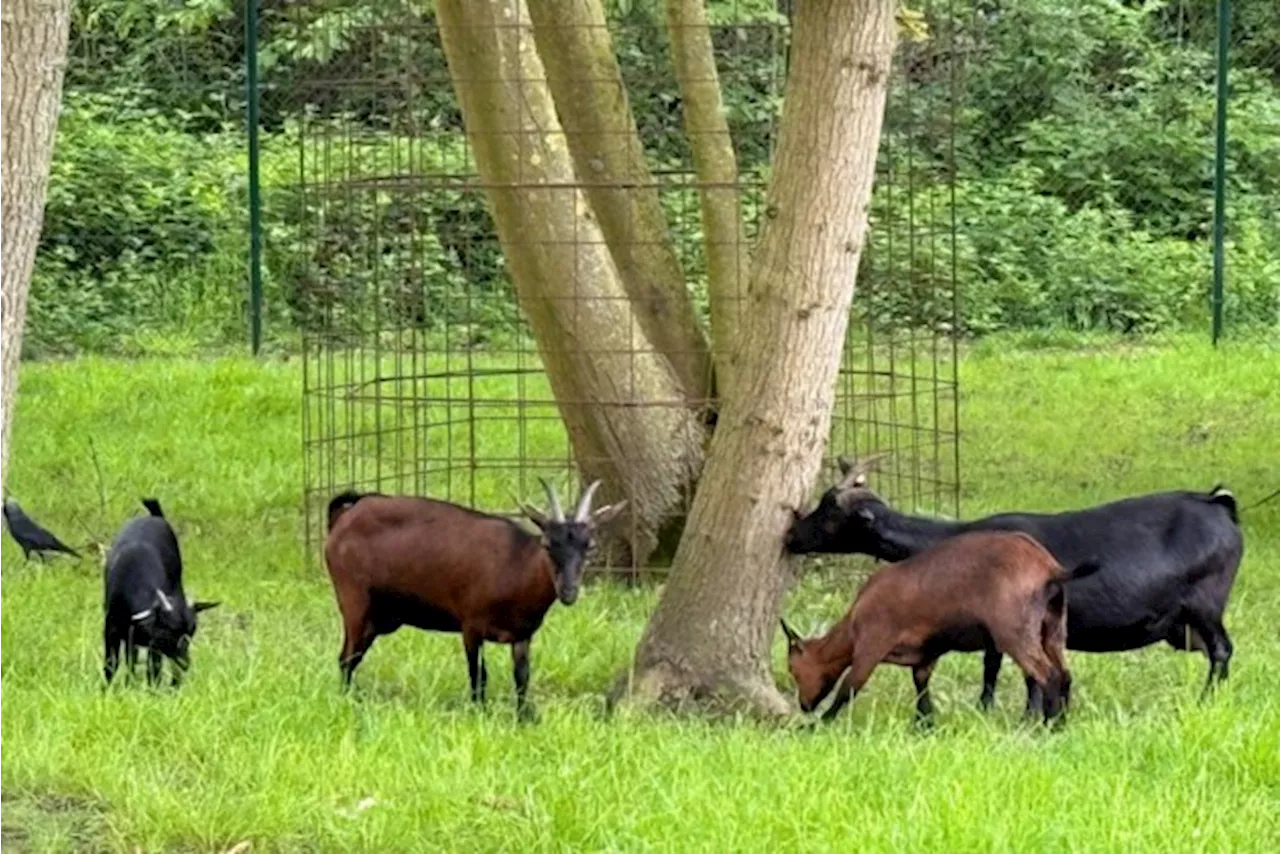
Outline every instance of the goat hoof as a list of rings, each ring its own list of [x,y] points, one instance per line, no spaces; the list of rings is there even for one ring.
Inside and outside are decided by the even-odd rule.
[[[536,724],[539,720],[539,713],[531,706],[526,705],[517,709],[517,721],[522,724]]]

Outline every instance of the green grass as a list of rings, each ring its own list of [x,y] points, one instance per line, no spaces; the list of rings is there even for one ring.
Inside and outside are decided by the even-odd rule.
[[[940,726],[927,736],[911,729],[910,677],[901,668],[883,667],[840,722],[815,732],[731,722],[602,715],[601,691],[627,662],[657,591],[595,584],[573,608],[556,607],[534,644],[533,693],[542,722],[525,728],[514,723],[508,658],[490,647],[491,707],[482,713],[465,703],[465,667],[458,638],[406,630],[378,642],[360,672],[354,699],[337,691],[338,619],[323,569],[305,567],[301,550],[298,370],[295,362],[83,359],[24,367],[9,486],[32,514],[75,541],[114,530],[144,494],[160,495],[183,536],[189,593],[225,603],[207,615],[194,645],[192,677],[180,692],[99,688],[101,583],[96,562],[25,565],[7,536],[3,546],[3,843],[20,851],[213,851],[252,839],[253,851],[602,850],[1270,851],[1280,836],[1280,500],[1245,515],[1246,557],[1226,620],[1237,649],[1231,682],[1211,703],[1196,703],[1205,661],[1161,647],[1116,656],[1073,655],[1078,698],[1069,728],[1053,736],[1020,727],[1021,682],[1007,665],[995,715],[977,713],[979,656],[950,656],[934,678]],[[1233,344],[1218,352],[1188,341],[1178,348],[1014,351],[988,343],[962,362],[965,515],[1011,508],[1067,508],[1149,490],[1228,483],[1246,505],[1279,486],[1280,352],[1263,344]],[[868,564],[839,560],[809,575],[786,605],[802,628],[840,615]],[[89,437],[101,463],[107,507],[101,512]],[[778,642],[774,669],[789,692]]]

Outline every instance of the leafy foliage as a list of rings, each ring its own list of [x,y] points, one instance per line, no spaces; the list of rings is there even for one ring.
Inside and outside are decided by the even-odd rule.
[[[1204,323],[1208,308],[1214,104],[1214,17],[1211,3],[1115,3],[1108,0],[960,0],[956,26],[933,20],[924,37],[900,45],[898,90],[890,104],[861,304],[880,323],[934,326],[948,322],[957,296],[965,333],[1062,327],[1145,333]],[[464,179],[471,167],[430,1],[297,3],[264,0],[261,24],[268,332],[282,338],[323,319],[340,335],[355,334],[374,317],[428,330],[460,325],[475,342],[509,331],[516,322],[504,265],[481,192]],[[28,349],[32,352],[147,349],[148,334],[195,345],[243,341],[246,243],[242,4],[231,0],[81,0],[75,8],[67,92],[33,294]],[[1280,15],[1275,4],[1248,4],[1234,15],[1229,129],[1228,317],[1233,326],[1275,327],[1280,315]],[[705,264],[695,192],[677,179],[690,165],[680,100],[668,52],[664,3],[654,0],[607,0],[617,56],[654,174],[674,177],[662,198],[696,303],[705,306]],[[787,43],[774,0],[714,0],[708,3],[728,119],[744,173],[766,174]],[[373,179],[396,173],[418,183],[345,193],[315,184],[317,167]],[[938,109],[955,85],[964,89],[956,117]],[[957,221],[955,289],[950,286],[950,216]],[[946,184],[953,150],[956,170],[954,204]],[[951,74],[950,52],[960,58],[959,78]],[[758,215],[759,199],[749,198],[747,218]],[[313,171],[299,187],[299,162]],[[323,152],[304,143],[324,137]]]

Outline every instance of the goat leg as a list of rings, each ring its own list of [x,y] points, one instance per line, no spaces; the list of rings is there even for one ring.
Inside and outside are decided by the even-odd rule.
[[[917,723],[923,727],[927,728],[932,726],[934,710],[929,690],[929,681],[937,659],[935,659],[916,666],[912,670],[913,683],[917,694],[916,701]]]
[[[983,664],[983,686],[979,703],[982,710],[989,710],[994,704],[999,673],[1002,665],[1003,653],[992,644],[985,649]]]
[[[1024,713],[1025,716],[1030,718],[1039,716],[1043,708],[1043,692],[1040,684],[1036,679],[1031,676],[1025,676],[1025,682],[1027,698]]]
[[[131,627],[125,639],[125,654],[126,676],[131,682],[136,676],[136,668],[138,657],[138,648],[134,640],[134,633]]]
[[[104,632],[104,665],[103,672],[105,683],[104,687],[109,686],[113,680],[119,667],[120,649],[122,640],[112,628],[108,627]]]
[[[527,694],[530,675],[530,640],[525,640],[512,645],[513,674],[515,685],[517,704],[517,716],[520,721],[530,722],[536,720],[536,713],[527,700]]]
[[[464,630],[463,635],[464,647],[467,659],[472,701],[481,704],[485,703],[485,693],[487,677],[482,656],[483,639],[479,634]]]
[[[158,686],[161,680],[163,657],[161,653],[154,649],[148,651],[147,668],[147,681],[150,686]]]

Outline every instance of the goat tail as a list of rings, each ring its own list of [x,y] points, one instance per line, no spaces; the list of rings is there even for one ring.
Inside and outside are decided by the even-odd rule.
[[[1079,562],[1072,569],[1060,564],[1057,572],[1055,572],[1050,583],[1064,583],[1089,577],[1099,571],[1102,567],[1102,561],[1095,556]]]
[[[1096,557],[1092,557],[1078,563],[1075,567],[1065,571],[1065,577],[1061,580],[1079,580],[1090,576],[1098,572],[1102,567],[1102,561]]]
[[[328,530],[331,531],[341,516],[363,498],[374,493],[360,493],[352,490],[348,490],[337,495],[328,503]]]
[[[151,516],[164,518],[164,513],[157,498],[142,498],[141,502],[148,511]]]
[[[1233,524],[1239,524],[1237,502],[1234,494],[1220,482],[1211,489],[1208,495],[1208,501],[1221,506],[1226,509]],[[1274,494],[1264,501],[1276,495]]]
[[[1064,580],[1055,578],[1047,581],[1043,589],[1046,612],[1051,621],[1061,620],[1065,613],[1067,593]]]

